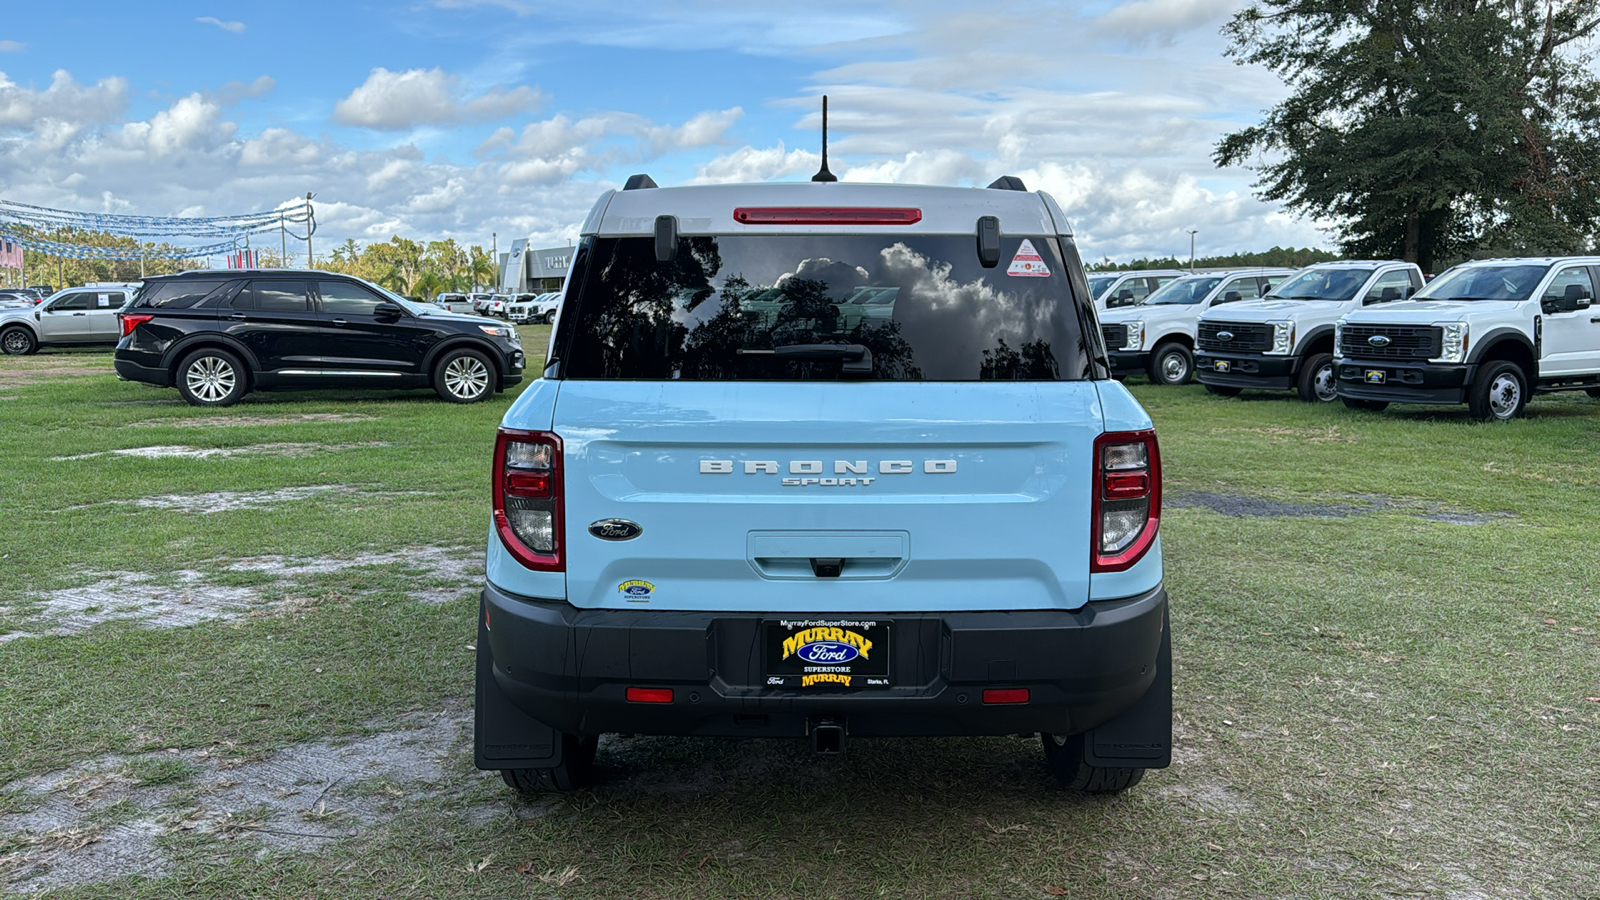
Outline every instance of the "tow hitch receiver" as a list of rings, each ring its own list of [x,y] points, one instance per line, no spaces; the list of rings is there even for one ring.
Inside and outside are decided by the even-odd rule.
[[[842,719],[831,717],[818,717],[810,721],[810,737],[813,751],[820,755],[843,755],[846,732]]]

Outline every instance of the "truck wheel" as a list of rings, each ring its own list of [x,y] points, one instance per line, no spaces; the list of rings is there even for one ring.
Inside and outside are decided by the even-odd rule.
[[[1377,412],[1381,412],[1389,406],[1389,403],[1385,401],[1376,401],[1357,399],[1343,396],[1342,400],[1345,406],[1350,409]]]
[[[1305,360],[1298,382],[1298,392],[1301,399],[1307,402],[1331,402],[1337,398],[1336,385],[1336,376],[1333,364],[1333,356],[1329,353],[1314,353]]]
[[[247,374],[244,366],[234,354],[223,350],[207,348],[190,354],[179,365],[176,374],[176,384],[183,399],[191,405],[224,407],[236,404],[247,391]]]
[[[598,741],[597,737],[580,738],[562,733],[562,763],[550,768],[499,770],[506,785],[524,794],[572,791],[588,786],[593,780],[593,765]]]
[[[1083,759],[1083,735],[1065,736],[1041,733],[1042,741],[1047,767],[1067,789],[1094,794],[1116,793],[1136,785],[1143,778],[1145,768],[1099,767],[1086,764]]]
[[[1600,399],[1600,388],[1589,388],[1584,392],[1590,397],[1596,399]]]
[[[1205,384],[1204,387],[1207,392],[1214,395],[1224,397],[1238,397],[1243,390],[1238,387],[1222,386],[1209,384]]]
[[[472,403],[487,399],[494,391],[496,376],[494,367],[486,356],[478,351],[470,349],[458,349],[445,354],[435,368],[433,380],[436,392],[444,400],[456,403]]]
[[[1468,402],[1471,415],[1479,421],[1508,421],[1523,414],[1527,400],[1527,390],[1526,377],[1520,368],[1513,363],[1505,361],[1496,361],[1483,366],[1468,391]]]
[[[1166,385],[1185,385],[1193,378],[1194,368],[1193,353],[1181,343],[1169,342],[1158,346],[1152,354],[1148,368],[1149,379],[1154,383]]]
[[[27,355],[33,353],[37,350],[37,342],[31,331],[21,326],[15,326],[0,333],[0,348],[6,355]]]

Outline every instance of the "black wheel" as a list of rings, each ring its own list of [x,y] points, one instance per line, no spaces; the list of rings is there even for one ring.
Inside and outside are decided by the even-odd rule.
[[[458,403],[473,403],[487,399],[495,390],[497,377],[495,368],[486,355],[479,351],[464,348],[447,352],[435,366],[433,380],[435,390],[443,400]]]
[[[1315,353],[1308,356],[1301,370],[1298,382],[1298,393],[1301,399],[1308,402],[1331,402],[1337,399],[1336,378],[1332,355],[1328,353]]]
[[[1094,794],[1116,793],[1136,785],[1144,777],[1145,768],[1123,767],[1099,767],[1086,764],[1083,758],[1084,735],[1063,736],[1041,732],[1041,736],[1047,767],[1067,789]]]
[[[37,341],[33,334],[28,328],[21,326],[15,326],[0,332],[0,350],[9,355],[26,355],[34,353],[37,349]]]
[[[556,310],[551,310],[543,315],[542,322],[547,325],[553,324],[556,317]]]
[[[1508,421],[1523,415],[1528,397],[1527,380],[1522,370],[1513,363],[1505,361],[1494,361],[1482,366],[1468,391],[1468,402],[1471,415],[1479,421]]]
[[[1387,408],[1389,404],[1387,401],[1375,401],[1358,399],[1346,397],[1341,398],[1344,405],[1350,409],[1376,412],[1380,412]]]
[[[1600,388],[1589,388],[1584,392],[1590,397],[1596,399],[1600,399]]]
[[[1194,361],[1192,352],[1181,343],[1169,342],[1160,345],[1153,351],[1148,367],[1149,378],[1154,383],[1168,385],[1185,385],[1192,379],[1194,371]]]
[[[186,356],[178,367],[175,380],[180,393],[189,404],[197,406],[230,406],[238,402],[248,390],[248,377],[244,366],[238,357],[228,351],[217,349],[204,349]]]
[[[524,794],[531,794],[572,791],[588,786],[593,781],[593,766],[598,741],[597,737],[580,738],[562,733],[562,763],[552,768],[500,770],[501,777],[507,785]]]
[[[1222,386],[1209,384],[1205,384],[1204,387],[1207,392],[1214,395],[1224,397],[1238,397],[1243,389],[1238,387]]]

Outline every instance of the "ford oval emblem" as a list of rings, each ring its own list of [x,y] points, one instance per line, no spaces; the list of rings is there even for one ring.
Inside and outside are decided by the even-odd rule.
[[[819,641],[804,645],[797,650],[796,655],[806,662],[813,664],[840,664],[852,661],[860,654],[858,648],[847,643],[832,641]]]
[[[642,527],[636,523],[625,519],[603,519],[593,523],[587,528],[590,534],[603,540],[614,541],[622,541],[631,540],[642,534]]]
[[[1368,338],[1368,343],[1375,347],[1382,348],[1390,345],[1392,341],[1388,336],[1382,335],[1373,335]]]
[[[1220,341],[1230,341],[1234,338],[1234,334],[1230,331],[1220,331],[1216,334],[1216,338]]]

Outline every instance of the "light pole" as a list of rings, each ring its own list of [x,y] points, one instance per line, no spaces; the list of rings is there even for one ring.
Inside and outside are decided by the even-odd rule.
[[[1191,237],[1191,250],[1190,271],[1193,275],[1195,268],[1195,236],[1197,232],[1197,229],[1188,229],[1187,232]]]

